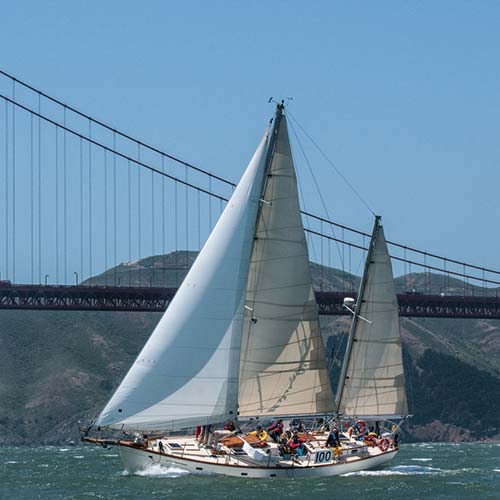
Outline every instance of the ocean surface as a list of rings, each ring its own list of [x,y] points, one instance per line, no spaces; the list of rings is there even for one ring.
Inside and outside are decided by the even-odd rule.
[[[218,499],[225,500],[268,499],[403,500],[500,499],[500,443],[474,444],[418,444],[404,445],[396,458],[383,469],[359,472],[326,479],[247,479],[192,475],[176,468],[164,469],[152,468],[138,475],[124,474],[116,448],[103,449],[91,446],[45,447],[32,448],[20,447],[0,447],[0,500],[33,499],[161,499]]]

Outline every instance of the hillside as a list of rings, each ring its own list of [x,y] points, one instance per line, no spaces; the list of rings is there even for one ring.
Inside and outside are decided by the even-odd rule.
[[[2,372],[0,383],[0,444],[50,444],[78,438],[76,420],[95,416],[103,406],[141,349],[160,317],[158,313],[21,311],[0,311],[0,345]],[[414,415],[407,432],[407,440],[465,440],[495,438],[500,434],[497,412],[500,400],[500,321],[413,319],[405,318],[401,321],[411,410]],[[167,256],[150,257],[134,263],[122,264],[91,280],[92,284],[111,284],[120,278],[120,284],[174,286],[182,280],[195,256],[193,252],[178,252]],[[349,326],[349,317],[323,317],[321,323],[333,380],[337,376]],[[311,264],[315,287],[349,291],[357,288],[360,279],[342,271]],[[417,274],[396,279],[397,289],[404,290],[410,279],[420,279]],[[426,280],[438,280],[443,278],[427,274]]]

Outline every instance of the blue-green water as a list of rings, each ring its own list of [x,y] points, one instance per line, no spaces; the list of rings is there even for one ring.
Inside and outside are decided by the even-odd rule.
[[[384,469],[363,472],[325,479],[307,480],[288,480],[280,479],[258,480],[189,475],[178,469],[152,469],[138,476],[124,474],[115,448],[102,449],[90,446],[25,448],[19,447],[0,447],[0,496],[1,500],[34,499],[156,499],[160,498],[181,499],[220,499],[225,500],[268,499],[403,500],[500,499],[500,444],[426,444],[404,445],[398,456]]]

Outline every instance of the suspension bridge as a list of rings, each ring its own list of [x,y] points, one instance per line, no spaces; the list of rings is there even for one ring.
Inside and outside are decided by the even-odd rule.
[[[235,187],[235,183],[118,130],[53,97],[5,72],[0,70],[0,309],[140,311],[162,311],[167,307],[196,253],[206,240]],[[400,312],[402,316],[500,319],[500,271],[450,258],[389,240],[389,246],[395,272]],[[358,278],[370,237],[368,233],[305,210],[302,214],[313,270],[314,281],[320,314],[338,315],[348,313],[341,305],[345,295],[356,297]]]

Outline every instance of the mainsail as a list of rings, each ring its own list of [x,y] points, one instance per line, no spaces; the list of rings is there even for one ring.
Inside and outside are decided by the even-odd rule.
[[[221,421],[236,417],[240,345],[245,295],[253,237],[265,174],[269,134],[266,133],[218,222],[164,315],[136,360],[98,419],[96,425],[126,430],[170,430]]]
[[[400,335],[397,297],[395,293],[391,262],[380,218],[376,217],[375,224],[358,297],[356,310],[351,329],[336,399],[339,414],[349,417],[368,418],[400,418],[408,414],[402,356],[402,347]]]
[[[334,408],[333,398],[325,365],[325,356],[320,332],[317,306],[312,286],[306,240],[301,218],[297,189],[297,183],[288,136],[286,119],[279,107],[271,140],[270,163],[255,235],[246,296],[246,318],[243,331],[238,406],[239,416],[278,416],[324,413],[332,412]]]

